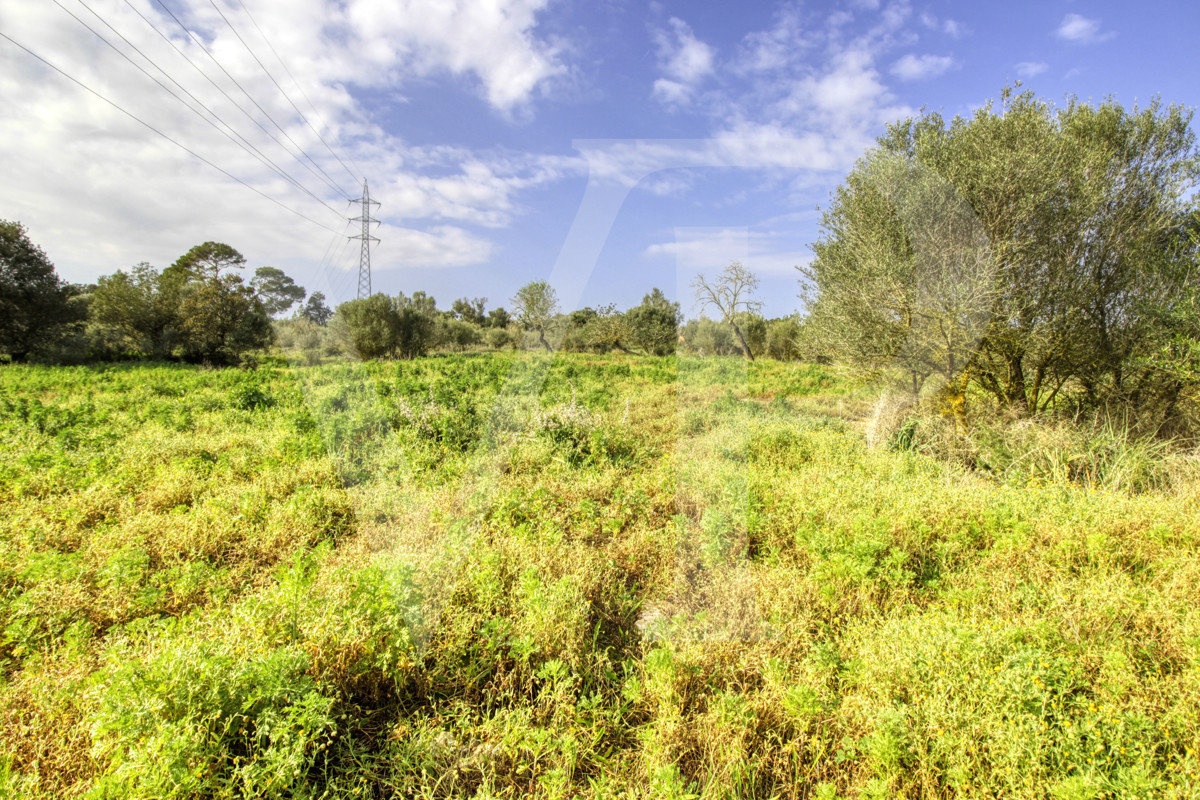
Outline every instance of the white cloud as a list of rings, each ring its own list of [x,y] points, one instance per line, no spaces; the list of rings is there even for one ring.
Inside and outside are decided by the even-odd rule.
[[[801,110],[800,104],[811,106],[814,110],[840,120],[861,115],[865,111],[873,108],[878,102],[886,97],[887,92],[874,65],[874,57],[866,48],[855,47],[836,54],[831,60],[831,68],[821,74],[810,76],[800,81],[789,99],[794,113]]]
[[[1049,65],[1044,62],[1030,62],[1026,61],[1017,63],[1014,67],[1018,76],[1022,78],[1032,78],[1046,71]]]
[[[860,36],[846,39],[847,29],[829,25],[833,15],[804,15],[799,4],[786,4],[777,11],[771,27],[744,35],[721,82],[705,92],[703,111],[710,121],[709,138],[689,140],[616,140],[580,144],[592,177],[656,193],[671,193],[686,188],[693,177],[680,171],[702,167],[744,168],[763,171],[766,182],[785,187],[797,197],[812,197],[831,175],[852,165],[874,142],[885,124],[917,113],[914,109],[895,100],[877,66],[879,57],[912,38],[904,23],[911,15],[911,5],[895,1],[874,17]],[[663,76],[655,87],[661,99],[682,102],[693,96],[684,82]],[[949,58],[932,56],[916,62],[923,74],[931,74],[953,65]],[[806,172],[825,175],[819,180],[796,180]],[[670,176],[649,177],[662,170],[675,170]]]
[[[927,80],[939,76],[955,65],[954,59],[948,56],[937,56],[929,54],[919,55],[907,54],[892,64],[890,72],[905,81]]]
[[[1115,32],[1101,32],[1100,20],[1087,18],[1075,13],[1068,13],[1064,18],[1057,31],[1057,36],[1062,39],[1073,42],[1088,44],[1102,42],[1115,37]]]
[[[673,239],[652,244],[642,252],[648,257],[673,259],[676,267],[685,273],[719,270],[732,261],[741,261],[752,271],[761,275],[796,275],[795,266],[809,264],[813,258],[809,251],[790,249],[793,244],[785,235],[775,231],[764,231],[746,227],[715,227],[711,228],[676,228]]]
[[[653,85],[653,93],[655,97],[669,105],[681,105],[687,103],[691,96],[691,87],[682,83],[663,78],[655,81]]]
[[[537,16],[549,0],[462,0],[452,3],[441,0],[348,0],[341,29],[348,35],[351,51],[344,55],[363,64],[358,79],[370,83],[372,73],[386,75],[391,82],[406,74],[427,75],[442,71],[473,75],[482,82],[486,98],[493,107],[506,111],[528,100],[539,85],[564,71],[555,47],[533,36]],[[296,11],[287,4],[277,4],[281,21],[292,18]],[[322,17],[327,19],[336,12],[336,5],[326,9]]]
[[[20,109],[0,116],[0,166],[7,188],[5,215],[25,221],[69,280],[88,280],[141,260],[166,265],[199,241],[220,240],[239,248],[251,262],[313,269],[347,227],[347,196],[357,196],[366,172],[388,237],[376,263],[383,269],[391,262],[449,266],[479,262],[492,251],[488,240],[448,222],[498,228],[522,212],[517,196],[527,189],[580,171],[578,160],[414,146],[383,131],[370,118],[398,99],[413,77],[454,75],[502,116],[521,110],[565,69],[555,47],[538,36],[537,17],[549,0],[464,0],[452,4],[434,0],[244,0],[287,67],[286,73],[244,12],[225,7],[225,13],[347,167],[334,158],[206,0],[180,0],[171,9],[285,130],[287,137],[263,119],[275,142],[197,72],[179,51],[226,84],[197,43],[150,3],[135,3],[145,19],[119,0],[95,0],[95,10],[261,152],[317,196],[314,200],[162,91],[53,4],[35,4],[5,19],[7,34],[268,197],[242,187],[10,45],[0,46],[0,95],[23,98]],[[328,227],[328,231],[299,219],[272,199]],[[368,110],[356,96],[369,87],[375,106]],[[261,113],[242,96],[237,102],[261,120]],[[288,156],[298,145],[306,156]]]
[[[926,28],[943,33],[953,38],[959,38],[967,33],[966,27],[961,23],[953,19],[948,18],[941,20],[932,14],[925,12],[920,15],[921,22]]]
[[[816,43],[814,33],[809,31],[803,22],[798,7],[784,5],[777,13],[775,23],[771,28],[746,35],[740,45],[735,67],[741,73],[758,73],[776,71],[794,64]]]
[[[450,226],[434,226],[426,231],[409,228],[389,227],[382,232],[381,238],[386,236],[387,246],[378,253],[385,256],[394,250],[398,254],[388,260],[388,265],[395,267],[458,267],[486,263],[492,256],[494,247],[492,243],[461,228]]]
[[[671,31],[659,30],[654,33],[654,39],[658,50],[659,64],[666,78],[655,81],[654,96],[669,104],[682,104],[689,100],[692,92],[700,82],[714,71],[715,50],[695,36],[691,28],[683,20],[673,17],[669,21]]]
[[[902,27],[911,15],[912,11],[911,4],[906,0],[893,0],[883,11],[881,16],[884,29],[889,30],[896,30]]]

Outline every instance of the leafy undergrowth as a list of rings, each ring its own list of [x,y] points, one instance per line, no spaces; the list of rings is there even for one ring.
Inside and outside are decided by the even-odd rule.
[[[1177,798],[1200,796],[1200,558],[1200,508],[1194,486],[1133,493],[1047,477],[1026,485],[991,479],[912,451],[868,447],[849,419],[866,401],[823,368],[738,360],[526,355],[435,357],[414,362],[218,371],[179,366],[3,367],[0,383],[0,794],[26,797],[656,797],[862,797]]]

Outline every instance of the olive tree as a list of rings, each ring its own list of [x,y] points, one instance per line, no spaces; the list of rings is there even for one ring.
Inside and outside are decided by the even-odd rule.
[[[661,356],[674,352],[677,344],[682,315],[679,303],[669,301],[659,288],[654,288],[650,293],[645,295],[641,304],[628,310],[624,315],[631,331],[633,343],[649,354]]]
[[[1007,408],[1033,412],[1049,407],[1065,388],[1089,403],[1117,396],[1138,404],[1155,389],[1151,372],[1136,366],[1149,341],[1148,309],[1171,306],[1187,288],[1174,265],[1180,257],[1168,233],[1178,222],[1199,172],[1190,112],[1154,102],[1144,109],[1127,110],[1111,100],[1095,106],[1070,101],[1057,109],[1027,93],[1004,91],[1000,109],[991,104],[949,122],[933,112],[892,125],[875,150],[854,169],[825,212],[815,260],[805,273],[814,293],[811,320],[826,337],[833,355],[863,365],[900,364],[917,379],[937,371],[946,376],[960,405],[973,382]],[[915,181],[879,180],[897,174],[925,176]]]
[[[523,286],[511,300],[512,312],[517,322],[526,330],[535,331],[542,346],[549,352],[553,349],[545,337],[546,329],[558,310],[557,296],[553,288],[545,281],[534,281]]]

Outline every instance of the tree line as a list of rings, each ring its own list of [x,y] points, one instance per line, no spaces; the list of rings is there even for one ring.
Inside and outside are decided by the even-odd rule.
[[[230,245],[209,241],[194,247],[162,271],[144,262],[101,278],[93,285],[72,285],[60,279],[45,252],[31,241],[22,224],[0,220],[0,352],[17,362],[36,355],[47,360],[83,361],[135,357],[170,358],[221,365],[237,363],[246,353],[270,346],[275,339],[271,319],[299,305],[296,316],[324,325],[332,315],[321,292],[310,295],[277,267],[259,267],[247,283],[240,274],[246,259]]]
[[[308,353],[313,360],[326,355],[349,355],[364,359],[416,358],[437,350],[462,351],[483,348],[498,350],[527,348],[554,351],[605,353],[610,352],[662,356],[683,351],[719,355],[769,356],[786,360],[800,355],[796,340],[801,325],[797,317],[765,320],[745,294],[734,304],[713,305],[720,318],[698,317],[685,322],[680,303],[671,300],[657,287],[645,295],[639,305],[620,311],[613,304],[562,311],[554,288],[544,281],[533,281],[520,288],[505,306],[487,309],[487,298],[459,298],[447,309],[439,309],[435,298],[422,291],[391,296],[382,293],[340,304],[328,325],[323,328],[302,319],[278,323],[279,344]],[[736,262],[710,283],[715,287],[724,287],[734,272],[743,279],[751,274]]]
[[[511,349],[525,348],[603,353],[611,351],[663,356],[683,350],[718,355],[797,357],[798,318],[763,319],[750,295],[758,282],[741,264],[733,263],[711,282],[699,275],[697,289],[703,309],[715,309],[720,319],[703,316],[685,322],[681,307],[656,287],[638,305],[621,312],[613,305],[562,311],[553,287],[541,280],[520,287],[506,307],[487,308],[487,298],[458,298],[445,310],[426,292],[379,294],[342,303],[331,311],[320,292],[309,293],[277,267],[258,267],[248,282],[243,276],[247,260],[231,245],[211,241],[195,246],[163,270],[144,262],[102,277],[90,285],[73,285],[60,280],[47,256],[18,222],[0,222],[0,352],[17,362],[34,356],[47,361],[73,362],[135,358],[175,359],[217,365],[234,365],[251,353],[276,345],[302,352],[309,361],[340,354],[365,359],[420,357],[436,350]]]

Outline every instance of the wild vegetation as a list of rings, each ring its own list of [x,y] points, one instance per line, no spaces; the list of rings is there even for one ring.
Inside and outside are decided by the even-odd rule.
[[[15,796],[168,797],[689,797],[1190,797],[1200,791],[1200,616],[1195,603],[1200,486],[1195,456],[1155,461],[1158,480],[1134,493],[1114,460],[1079,480],[1054,468],[1054,453],[1015,455],[987,477],[908,448],[901,433],[872,449],[857,426],[872,398],[826,368],[737,359],[525,354],[216,371],[186,365],[8,366],[0,375],[0,571],[2,784]]]

